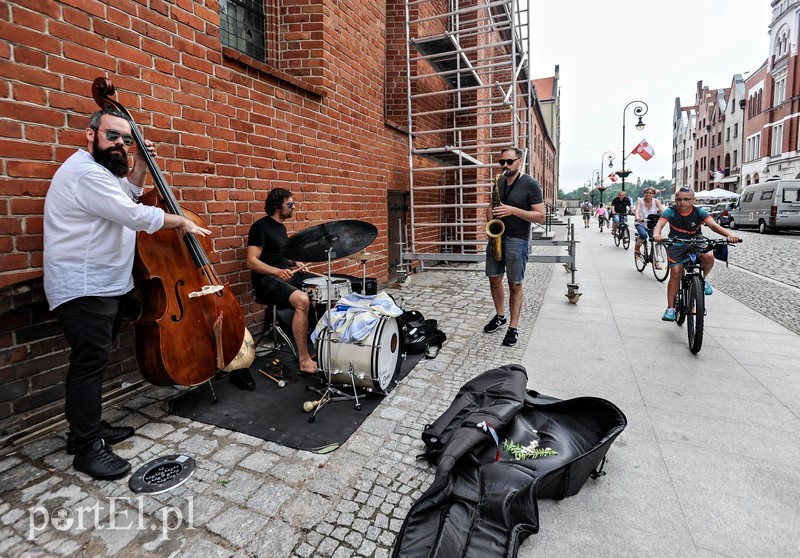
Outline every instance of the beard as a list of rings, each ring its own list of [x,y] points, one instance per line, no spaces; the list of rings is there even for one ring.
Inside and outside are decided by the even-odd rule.
[[[97,136],[96,134],[93,143],[93,157],[95,161],[116,176],[120,178],[127,176],[129,172],[129,167],[127,154],[121,146],[114,146],[104,149],[100,149]]]

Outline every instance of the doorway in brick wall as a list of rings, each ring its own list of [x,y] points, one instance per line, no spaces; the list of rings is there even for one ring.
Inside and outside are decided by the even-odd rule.
[[[401,230],[406,231],[408,204],[406,192],[396,191],[388,191],[388,280],[391,282],[397,278],[397,268],[400,262],[400,247],[398,243],[401,241]]]

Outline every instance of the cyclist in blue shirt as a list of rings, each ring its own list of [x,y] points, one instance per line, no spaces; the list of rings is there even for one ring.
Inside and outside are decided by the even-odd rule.
[[[661,233],[665,225],[669,222],[670,228],[669,238],[677,240],[703,236],[701,230],[703,224],[713,231],[725,237],[731,243],[738,243],[738,237],[717,224],[706,210],[694,206],[695,194],[689,187],[682,187],[676,192],[675,201],[675,206],[666,208],[654,229],[653,237],[656,242],[662,242],[665,238]],[[667,290],[668,306],[662,317],[663,321],[674,321],[676,317],[674,303],[679,288],[682,275],[683,264],[686,260],[688,249],[687,245],[677,242],[668,247],[668,258],[670,270],[670,275]],[[700,258],[705,284],[704,292],[708,296],[713,294],[713,290],[707,279],[714,264],[714,257],[712,252],[706,252]]]

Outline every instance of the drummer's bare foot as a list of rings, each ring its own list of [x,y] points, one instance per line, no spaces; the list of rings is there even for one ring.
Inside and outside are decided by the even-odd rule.
[[[301,358],[299,362],[299,366],[301,374],[316,374],[317,368],[315,361],[309,357],[310,358]]]

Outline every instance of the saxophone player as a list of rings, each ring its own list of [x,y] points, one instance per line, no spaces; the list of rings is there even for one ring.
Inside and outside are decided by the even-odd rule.
[[[515,147],[507,147],[502,150],[499,161],[502,173],[496,182],[499,203],[490,203],[487,212],[487,220],[499,219],[503,222],[504,230],[501,237],[502,259],[498,260],[494,256],[491,239],[487,245],[485,273],[489,280],[492,299],[497,313],[483,328],[486,333],[496,332],[504,325],[509,324],[502,343],[506,346],[514,346],[518,338],[518,324],[521,312],[523,299],[523,285],[529,249],[530,223],[543,223],[545,219],[545,210],[541,185],[531,176],[520,171],[523,161],[523,151]],[[505,292],[503,280],[506,274],[509,288],[509,307],[507,316],[505,310]]]

